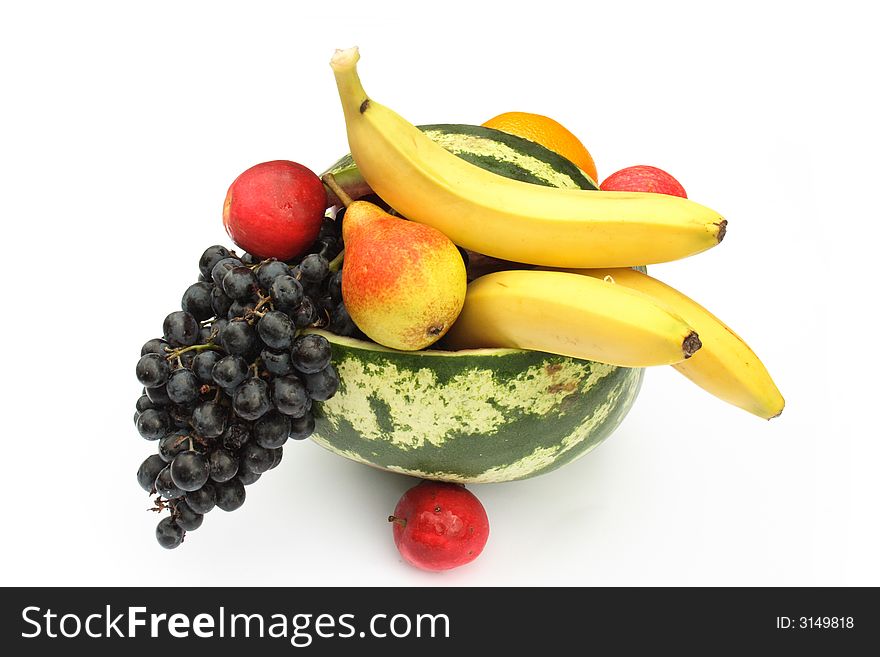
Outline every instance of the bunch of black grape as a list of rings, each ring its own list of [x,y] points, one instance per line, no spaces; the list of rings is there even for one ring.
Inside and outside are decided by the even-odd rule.
[[[199,528],[204,514],[216,507],[229,512],[244,504],[246,487],[281,461],[285,441],[308,438],[315,426],[311,403],[331,398],[340,383],[331,360],[331,346],[324,336],[302,332],[309,327],[322,327],[342,335],[360,336],[341,301],[340,276],[329,263],[342,250],[335,222],[327,220],[311,253],[289,264],[272,259],[258,262],[247,253],[240,257],[220,245],[207,248],[199,261],[201,277],[182,294],[182,310],[170,313],[164,320],[162,338],[153,338],[143,345],[135,373],[145,389],[136,406],[135,422],[142,438],[157,442],[159,452],[146,458],[136,475],[143,489],[156,497],[154,510],[171,512],[159,522],[155,535],[162,547],[175,548],[183,541],[186,532]]]

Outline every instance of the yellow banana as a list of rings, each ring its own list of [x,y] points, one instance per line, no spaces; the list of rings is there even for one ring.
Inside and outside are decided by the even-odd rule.
[[[615,267],[666,262],[698,253],[719,244],[725,233],[727,221],[712,210],[687,199],[662,194],[588,191],[552,188],[511,180],[477,167],[446,151],[399,115],[369,98],[363,89],[355,66],[359,58],[357,48],[337,51],[331,61],[343,107],[351,153],[367,184],[397,211],[411,220],[434,226],[460,246],[501,259],[557,267]]]
[[[508,270],[485,275],[469,284],[462,312],[445,337],[444,345],[453,349],[488,347],[507,347],[537,350],[627,367],[639,367],[677,363],[691,356],[701,346],[698,336],[684,320],[662,308],[646,296],[615,284],[571,273],[527,270]]]
[[[680,316],[699,333],[703,348],[692,358],[673,365],[675,368],[698,385],[719,398],[765,419],[776,417],[783,411],[785,401],[760,359],[735,332],[699,304],[673,288],[645,274],[629,269],[594,269],[590,270],[566,270],[572,273],[580,273],[602,280],[608,277],[620,286],[645,294],[670,312]]]

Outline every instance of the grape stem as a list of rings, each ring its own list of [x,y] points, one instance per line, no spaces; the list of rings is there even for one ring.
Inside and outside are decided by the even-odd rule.
[[[267,258],[260,261],[250,265],[244,265],[252,270],[256,270],[260,266],[268,263],[277,260],[277,258]]]
[[[198,352],[206,350],[222,350],[222,347],[211,342],[207,343],[194,345],[191,346],[178,348],[179,349],[170,350],[166,347],[169,352],[166,358],[168,360],[179,359],[180,355],[187,352],[194,351]]]
[[[266,313],[260,309],[268,305],[271,310],[274,310],[274,305],[272,302],[271,296],[264,296],[258,292],[259,300],[255,307],[246,311],[243,318],[249,325],[254,325],[254,318],[262,318]]]
[[[334,259],[328,263],[328,267],[329,271],[334,272],[338,271],[342,266],[344,260],[345,250],[346,249],[342,249],[338,255]]]
[[[158,496],[154,501],[154,506],[146,510],[160,513],[166,509],[170,509],[171,507],[170,501],[166,500],[163,500],[161,496]]]
[[[400,526],[405,528],[407,523],[406,519],[397,517],[393,515],[392,515],[388,517],[388,521],[391,522],[399,524]]]
[[[261,296],[259,301],[256,305],[253,310],[254,314],[258,312],[266,305],[271,305],[271,296]]]

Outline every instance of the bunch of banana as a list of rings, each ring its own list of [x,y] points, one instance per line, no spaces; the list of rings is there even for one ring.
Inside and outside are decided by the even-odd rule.
[[[500,271],[484,275],[469,284],[463,310],[444,339],[448,348],[505,347],[532,349],[630,367],[669,364],[713,395],[765,419],[780,415],[785,402],[762,363],[737,334],[697,303],[662,282],[628,267],[675,260],[707,250],[722,241],[728,223],[714,211],[687,199],[659,194],[589,191],[543,187],[498,176],[451,154],[397,114],[367,97],[357,73],[358,50],[338,50],[331,61],[342,103],[352,155],[363,178],[378,195],[408,219],[436,227],[463,248],[496,258],[543,267]]]
[[[462,312],[446,336],[447,345],[454,349],[474,347],[510,347],[540,350],[630,367],[669,364],[702,388],[721,399],[767,420],[781,414],[785,401],[759,358],[733,330],[691,298],[650,276],[628,268],[598,269],[503,271],[486,275],[470,283]]]

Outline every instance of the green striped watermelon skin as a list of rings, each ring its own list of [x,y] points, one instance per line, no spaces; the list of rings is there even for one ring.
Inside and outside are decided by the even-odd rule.
[[[521,137],[487,127],[458,124],[435,124],[418,126],[426,135],[452,153],[484,169],[508,178],[545,186],[589,190],[598,190],[598,185],[585,172],[567,159],[541,145]],[[354,199],[370,194],[371,190],[361,176],[351,154],[347,154],[331,166],[325,173],[331,173],[339,185]],[[332,205],[338,202],[334,195],[330,195],[328,203]]]
[[[379,468],[423,478],[464,483],[484,483],[517,480],[549,472],[589,452],[611,434],[631,408],[642,382],[643,370],[621,368],[538,352],[502,349],[451,352],[435,351],[401,352],[316,330],[331,341],[334,365],[340,375],[340,387],[333,399],[315,405],[316,427],[312,440],[339,455]]]

